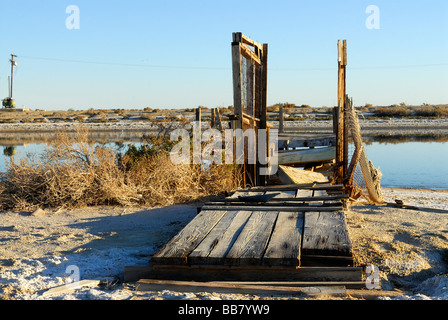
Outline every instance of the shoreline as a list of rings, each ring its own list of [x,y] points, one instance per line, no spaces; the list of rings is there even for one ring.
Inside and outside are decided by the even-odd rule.
[[[89,122],[71,121],[49,122],[27,123],[0,123],[0,132],[27,132],[31,131],[40,132],[49,132],[63,129],[73,131],[76,126],[83,126],[95,131],[134,130],[155,130],[159,129],[161,124],[170,124],[173,128],[184,127],[188,128],[190,124],[183,125],[182,123],[177,121],[171,122],[166,121],[136,120],[119,120],[107,122]],[[388,119],[377,119],[373,120],[359,119],[361,130],[367,132],[371,130],[386,130],[399,131],[407,130],[411,131],[424,130],[441,130],[448,133],[448,124],[445,118],[437,119],[407,119],[392,118]],[[304,130],[317,131],[332,129],[333,124],[332,120],[311,120],[289,121],[285,121],[284,126],[285,130],[298,131]],[[208,121],[202,121],[201,125],[203,129],[210,127]],[[278,128],[279,121],[267,121],[275,127],[273,128]]]
[[[31,144],[45,143],[50,139],[54,139],[59,131],[64,130],[70,134],[75,133],[77,127],[81,126],[88,129],[93,140],[104,142],[115,142],[119,143],[126,142],[136,143],[141,142],[144,135],[156,134],[168,127],[171,131],[178,128],[191,129],[191,123],[150,121],[136,120],[122,120],[113,122],[97,123],[92,123],[75,121],[71,122],[23,123],[0,123],[0,146],[17,146]],[[402,142],[414,140],[427,142],[438,141],[443,142],[448,141],[448,124],[446,119],[416,119],[364,120],[360,118],[361,132],[366,141]],[[298,135],[303,134],[331,134],[333,129],[331,120],[302,120],[300,121],[285,121],[284,128],[284,134]],[[210,128],[208,121],[202,121],[201,125],[202,131]],[[269,121],[274,129],[278,129],[278,121]]]

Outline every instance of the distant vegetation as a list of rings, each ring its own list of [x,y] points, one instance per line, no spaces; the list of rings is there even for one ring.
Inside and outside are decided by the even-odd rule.
[[[444,118],[448,117],[448,105],[431,105],[425,104],[418,106],[407,106],[404,102],[387,106],[373,106],[371,103],[361,107],[355,107],[362,115],[365,119],[386,118],[413,118],[417,119],[422,118]],[[277,103],[268,107],[267,108],[268,113],[278,113],[282,106],[285,114],[285,120],[304,120],[311,117],[317,120],[329,120],[332,116],[332,108],[324,106],[320,107],[312,107],[309,105],[304,104],[297,106],[291,103]]]
[[[371,105],[367,105],[359,110],[371,112],[373,116],[380,117],[388,117],[411,118],[443,118],[448,117],[448,105],[443,105],[435,106],[431,105],[413,106],[407,106],[403,103],[397,105],[397,104],[386,107],[372,107]]]
[[[11,111],[3,109],[4,112],[0,112],[0,123],[34,123],[57,122],[102,123],[114,122],[122,120],[135,121],[169,122],[174,121],[188,122],[195,119],[195,113],[197,108],[171,109],[164,109],[158,108],[144,107],[140,109],[98,109],[90,108],[86,110],[80,110],[76,111],[71,108],[65,111],[27,110],[29,111]],[[433,105],[425,104],[418,106],[409,106],[403,103],[386,106],[375,106],[371,104],[356,107],[360,114],[365,119],[388,118],[425,118],[432,119],[448,117],[448,105]],[[287,102],[280,102],[267,107],[268,116],[268,120],[278,120],[279,111],[282,107],[286,121],[298,121],[310,119],[317,120],[331,120],[333,107],[321,106],[312,106],[304,103],[300,104],[296,104]],[[233,106],[219,108],[220,114],[225,121],[227,115],[233,114],[234,110]],[[206,121],[209,120],[211,108],[200,106],[202,113],[202,119]]]

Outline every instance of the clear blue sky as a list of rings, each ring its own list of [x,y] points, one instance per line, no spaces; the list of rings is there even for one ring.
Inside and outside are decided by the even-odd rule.
[[[187,0],[183,1],[89,0],[0,0],[0,32],[1,36],[0,57],[0,98],[8,96],[7,79],[10,70],[9,59],[11,53],[17,54],[19,63],[14,76],[14,96],[18,106],[51,110],[101,108],[176,108],[204,106],[211,107],[226,107],[233,104],[232,97],[231,44],[232,32],[241,32],[255,40],[269,45],[268,103],[285,102],[315,106],[333,106],[337,104],[337,39],[346,39],[348,44],[347,91],[358,106],[367,103],[386,105],[403,102],[410,104],[430,103],[435,104],[448,103],[448,0],[413,0],[283,1],[239,1]],[[80,9],[80,29],[66,29],[66,7],[74,4]],[[376,5],[379,10],[380,29],[367,29],[366,20],[371,15],[365,11],[368,5]]]

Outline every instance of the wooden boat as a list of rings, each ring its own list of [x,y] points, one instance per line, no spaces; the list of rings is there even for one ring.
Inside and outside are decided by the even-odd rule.
[[[303,164],[315,162],[319,162],[330,161],[336,158],[336,146],[330,146],[329,147],[313,148],[309,149],[278,151],[278,164]]]

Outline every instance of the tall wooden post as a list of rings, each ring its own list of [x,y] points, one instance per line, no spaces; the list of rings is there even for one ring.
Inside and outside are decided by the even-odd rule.
[[[233,94],[234,108],[234,112],[237,117],[236,126],[237,127],[232,129],[242,129],[243,114],[242,97],[242,88],[241,65],[241,49],[242,33],[233,33],[232,52],[232,60],[233,82]]]
[[[235,117],[232,123],[233,125],[232,130],[243,129],[243,116],[242,93],[241,60],[241,49],[242,33],[232,33],[233,40],[232,45],[232,62],[233,84],[233,99],[234,113]],[[244,188],[246,185],[246,164],[244,160],[242,171],[242,181]],[[234,149],[234,163],[237,159],[236,151],[237,152],[236,146],[240,143],[234,135],[233,143]]]
[[[345,113],[346,95],[346,76],[347,54],[347,47],[346,40],[339,40],[338,43],[338,103],[337,118],[336,147],[335,182],[339,184],[343,183],[344,178],[347,173],[348,159],[348,139],[346,139]]]
[[[261,72],[261,96],[260,115],[260,119],[259,128],[266,130],[266,156],[270,159],[270,150],[269,141],[270,143],[269,129],[267,125],[267,85],[268,63],[268,44],[263,44],[263,50]],[[260,186],[265,186],[267,182],[267,175],[258,175],[258,182]],[[267,164],[260,164],[260,168],[265,168],[269,167],[269,163]]]

